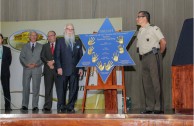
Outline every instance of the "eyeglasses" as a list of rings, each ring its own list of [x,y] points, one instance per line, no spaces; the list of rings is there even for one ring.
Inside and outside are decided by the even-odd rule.
[[[137,18],[146,17],[144,16],[137,16]]]
[[[66,30],[73,31],[75,29],[66,28]]]
[[[50,36],[46,36],[49,37],[56,36],[54,35],[48,35]]]

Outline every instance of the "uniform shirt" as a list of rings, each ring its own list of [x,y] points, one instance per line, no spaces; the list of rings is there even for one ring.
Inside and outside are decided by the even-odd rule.
[[[137,48],[139,48],[139,54],[142,55],[147,53],[151,51],[153,47],[160,48],[160,47],[159,43],[162,38],[164,38],[163,34],[162,33],[159,28],[160,27],[154,26],[152,26],[148,23],[145,27],[141,27],[139,30],[137,37]]]

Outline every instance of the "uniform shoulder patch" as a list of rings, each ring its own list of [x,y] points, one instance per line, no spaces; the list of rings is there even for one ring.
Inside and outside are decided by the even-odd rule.
[[[154,27],[155,25],[154,24],[150,24],[150,26]]]
[[[157,26],[154,26],[155,31],[156,30],[157,30],[161,29]]]

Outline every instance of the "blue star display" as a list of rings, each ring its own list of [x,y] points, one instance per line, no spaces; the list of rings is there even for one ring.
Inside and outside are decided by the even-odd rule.
[[[112,71],[115,66],[128,66],[135,65],[134,61],[133,61],[128,52],[126,49],[127,46],[133,36],[135,32],[136,31],[120,32],[116,32],[108,18],[106,18],[100,29],[97,34],[80,34],[79,36],[86,49],[85,53],[77,65],[77,67],[91,67],[95,66],[103,81],[105,83],[108,77]]]

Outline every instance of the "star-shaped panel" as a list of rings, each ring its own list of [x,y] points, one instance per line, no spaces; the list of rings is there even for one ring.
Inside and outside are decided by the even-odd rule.
[[[133,61],[128,52],[126,48],[129,43],[135,32],[135,31],[120,32],[116,32],[108,18],[106,18],[100,29],[97,34],[80,34],[79,36],[86,49],[85,53],[77,65],[77,67],[91,67],[95,66],[103,81],[105,83],[108,77],[112,71],[115,66],[128,66],[135,65],[134,61]]]

